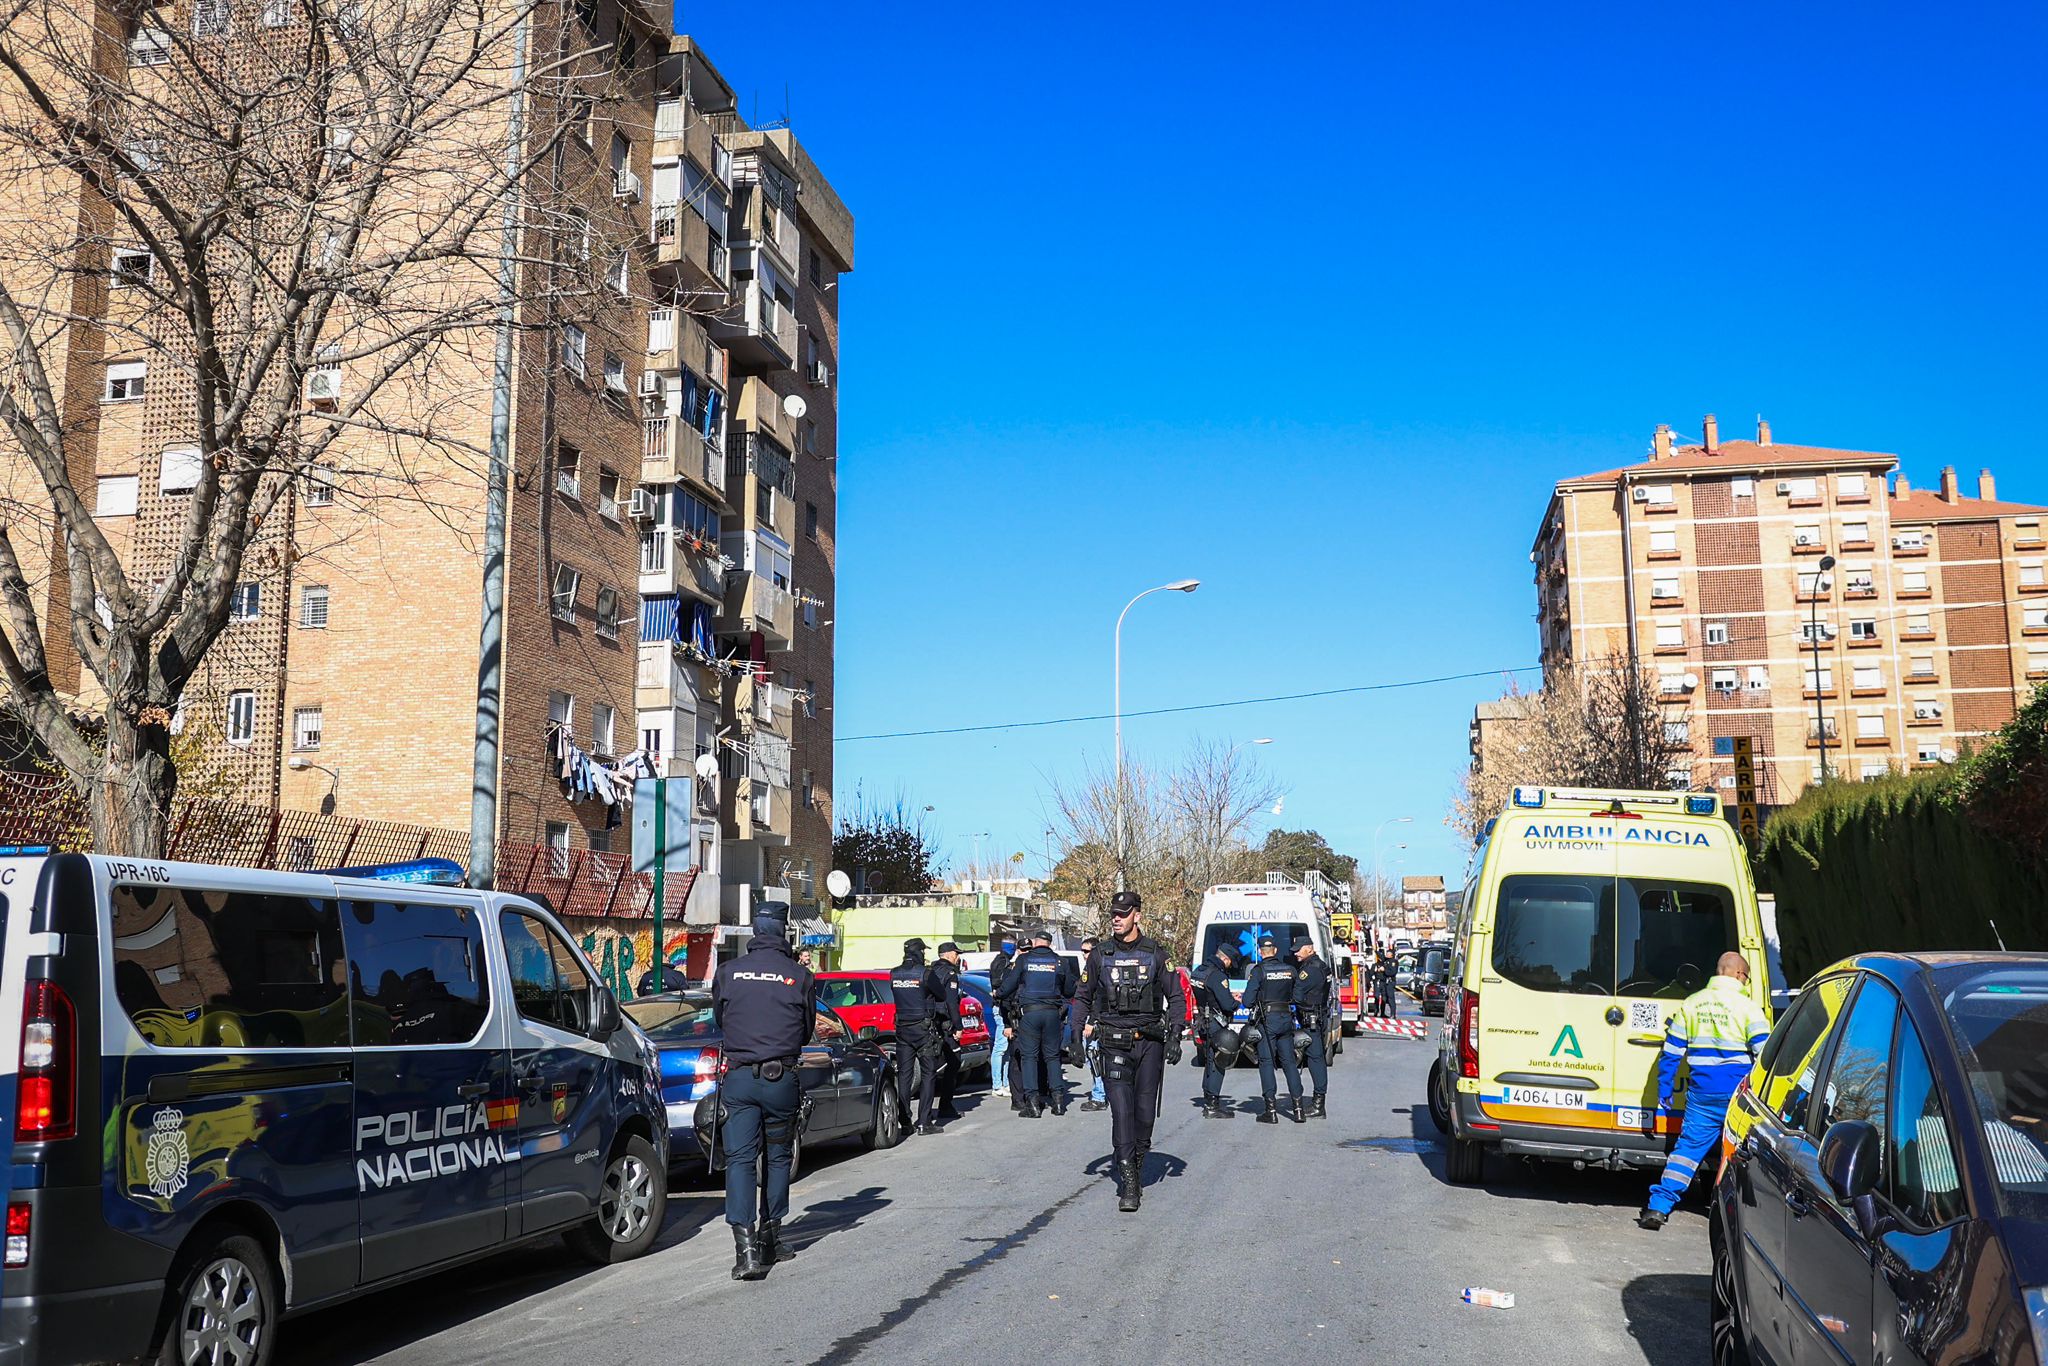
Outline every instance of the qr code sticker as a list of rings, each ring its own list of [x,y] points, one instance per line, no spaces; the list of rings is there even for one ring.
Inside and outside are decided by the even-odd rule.
[[[1655,1001],[1630,1001],[1629,1027],[1636,1030],[1659,1030],[1663,1028],[1660,1005]]]

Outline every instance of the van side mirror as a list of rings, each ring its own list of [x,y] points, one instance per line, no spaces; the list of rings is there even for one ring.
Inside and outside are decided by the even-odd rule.
[[[1864,1237],[1873,1238],[1878,1231],[1879,1218],[1874,1195],[1880,1172],[1882,1140],[1876,1127],[1864,1121],[1840,1121],[1830,1126],[1823,1137],[1818,1158],[1819,1171],[1837,1200],[1852,1208]]]
[[[622,1028],[622,1012],[616,997],[609,989],[601,987],[596,990],[596,1003],[593,1036],[600,1041],[608,1040]]]

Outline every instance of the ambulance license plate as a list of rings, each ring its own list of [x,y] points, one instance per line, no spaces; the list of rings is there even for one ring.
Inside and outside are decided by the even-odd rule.
[[[1507,1104],[1522,1106],[1569,1110],[1584,1111],[1588,1103],[1588,1093],[1576,1090],[1509,1086],[1505,1098]]]

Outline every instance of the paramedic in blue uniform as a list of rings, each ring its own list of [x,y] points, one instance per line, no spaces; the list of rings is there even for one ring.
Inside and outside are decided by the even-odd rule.
[[[1769,1019],[1748,992],[1750,968],[1743,955],[1731,951],[1720,956],[1715,977],[1700,991],[1687,998],[1669,1020],[1659,1066],[1658,1101],[1660,1114],[1671,1110],[1682,1068],[1685,1074],[1685,1108],[1677,1140],[1637,1222],[1651,1232],[1661,1228],[1698,1171],[1700,1164],[1721,1136],[1729,1103],[1770,1033]]]
[[[781,921],[756,914],[749,951],[718,968],[713,985],[713,1016],[723,1032],[723,1075],[719,1090],[726,1183],[726,1219],[733,1227],[736,1249],[733,1279],[753,1281],[766,1277],[770,1266],[793,1255],[780,1239],[780,1225],[787,1214],[792,1162],[801,1102],[797,1063],[800,1051],[814,1037],[813,974],[793,958]],[[757,1219],[755,1166],[765,1147],[766,1158]]]

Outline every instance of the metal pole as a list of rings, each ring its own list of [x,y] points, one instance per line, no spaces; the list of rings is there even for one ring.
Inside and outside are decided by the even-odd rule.
[[[1121,734],[1121,631],[1124,620],[1133,606],[1144,597],[1162,591],[1193,592],[1199,585],[1199,581],[1190,579],[1153,587],[1134,596],[1120,613],[1114,630],[1113,675],[1114,758],[1115,770],[1114,818],[1114,854],[1116,866],[1116,891],[1125,890],[1125,802],[1123,768],[1124,755]]]
[[[483,551],[484,568],[473,769],[469,880],[472,886],[487,888],[494,886],[501,751],[505,557],[511,435],[511,417],[514,329],[517,317],[517,240],[520,222],[525,108],[524,84],[528,77],[528,53],[532,16],[531,6],[522,10],[517,28],[505,165],[508,182],[502,218],[498,268],[500,296],[495,350]]]
[[[664,918],[666,845],[666,777],[657,777],[653,780],[654,818],[654,851],[652,920],[653,990],[658,993],[665,989]]]
[[[1376,827],[1373,846],[1374,850],[1373,876],[1374,922],[1376,928],[1383,919],[1384,905],[1381,877],[1380,842],[1381,835],[1388,824],[1403,823],[1412,823],[1413,818],[1407,817],[1385,819]]]

